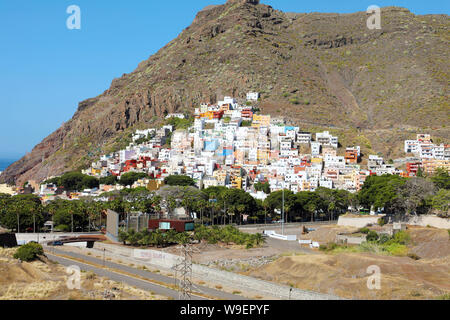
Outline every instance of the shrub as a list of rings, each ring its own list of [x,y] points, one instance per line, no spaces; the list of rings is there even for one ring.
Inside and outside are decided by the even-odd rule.
[[[373,242],[378,240],[379,239],[379,235],[374,231],[369,231],[369,234],[368,232],[366,240],[369,242]]]
[[[421,259],[417,254],[413,253],[408,253],[407,256],[412,259],[415,260],[419,260]]]
[[[390,240],[391,240],[391,237],[385,234],[381,234],[383,235],[380,235],[378,242],[381,244],[385,244],[386,243]]]
[[[407,232],[403,231],[399,231],[401,232],[397,232],[391,240],[391,242],[400,244],[404,245],[408,244],[410,240],[410,236]]]
[[[15,253],[13,257],[16,259],[19,259],[23,261],[31,261],[35,260],[38,256],[43,255],[45,254],[41,245],[37,243],[30,242],[30,243],[24,245],[19,248]]]
[[[359,229],[359,232],[364,234],[368,234],[370,231],[370,229],[366,227]]]
[[[319,246],[319,250],[322,251],[329,252],[334,250],[339,247],[338,246],[336,243],[331,242],[326,245],[321,245]]]
[[[359,250],[363,252],[369,252],[378,254],[383,253],[384,249],[383,246],[382,246],[375,242],[364,242],[359,246]]]
[[[392,243],[387,245],[384,247],[384,250],[391,254],[395,256],[404,256],[407,254],[408,248],[404,245],[396,243]]]
[[[379,226],[383,226],[387,223],[386,222],[384,218],[380,218],[379,220],[378,218],[378,224]]]
[[[289,102],[292,104],[296,105],[300,104],[300,101],[296,98],[292,98],[294,99],[290,99]]]

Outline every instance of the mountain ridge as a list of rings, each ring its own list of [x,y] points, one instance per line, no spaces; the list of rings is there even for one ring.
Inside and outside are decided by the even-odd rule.
[[[136,128],[157,125],[166,112],[193,112],[193,107],[202,102],[215,102],[225,94],[243,98],[248,91],[257,91],[262,93],[261,112],[284,117],[308,130],[329,128],[344,136],[343,141],[362,144],[365,152],[382,152],[387,158],[401,155],[401,139],[406,139],[425,129],[445,142],[449,140],[449,130],[444,126],[450,115],[448,103],[448,69],[449,20],[447,15],[416,16],[404,8],[392,7],[382,8],[382,30],[368,30],[365,23],[369,15],[364,12],[348,14],[300,13],[285,13],[253,0],[229,0],[226,4],[209,6],[199,12],[190,26],[186,28],[173,40],[148,59],[140,63],[134,71],[112,81],[110,88],[98,96],[81,102],[73,117],[35,147],[31,153],[9,167],[0,177],[0,182],[21,184],[26,181],[43,179],[85,166],[101,154],[123,147],[130,132]]]

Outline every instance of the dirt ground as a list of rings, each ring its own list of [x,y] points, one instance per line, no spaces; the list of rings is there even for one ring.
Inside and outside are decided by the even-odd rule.
[[[408,227],[407,231],[411,237],[411,241],[408,246],[409,252],[417,254],[421,259],[417,261],[407,257],[398,257],[368,253],[345,253],[325,254],[315,249],[315,254],[296,254],[289,256],[282,256],[272,262],[253,269],[247,270],[245,274],[266,280],[293,286],[301,289],[318,291],[324,293],[334,294],[348,299],[434,299],[450,292],[450,240],[447,230],[441,230],[432,228]],[[296,232],[299,238],[316,241],[322,244],[334,242],[336,234],[340,232],[354,232],[357,228],[333,226],[326,226],[314,227],[316,230],[306,235]],[[373,265],[379,266],[381,271],[381,290],[369,290],[366,283],[371,274],[367,273],[367,268]],[[376,226],[378,232],[382,227]]]
[[[51,262],[44,257],[39,261],[20,263],[12,257],[15,249],[0,249],[0,300],[158,300],[166,298],[117,282],[101,277],[89,272],[81,272],[81,290],[72,290],[68,289],[67,284],[68,274],[66,274],[66,268],[58,264]]]
[[[424,260],[416,261],[406,257],[383,256],[366,253],[343,253],[328,255],[324,254],[293,256],[283,257],[272,263],[255,270],[247,272],[248,275],[267,280],[294,286],[301,289],[318,291],[324,293],[335,294],[341,297],[351,299],[432,299],[450,292],[450,274],[449,257],[435,260]],[[367,286],[368,279],[371,274],[367,273],[367,268],[373,265],[379,266],[381,271],[381,290],[369,290]]]
[[[411,237],[412,247],[410,251],[416,254],[420,257],[430,259],[437,258],[446,257],[450,256],[450,237],[447,230],[437,229],[433,228],[413,227],[409,227],[408,231]]]

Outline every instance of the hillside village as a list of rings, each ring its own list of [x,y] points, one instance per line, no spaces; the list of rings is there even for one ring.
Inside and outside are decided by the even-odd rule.
[[[214,186],[222,186],[244,190],[256,198],[263,200],[267,197],[268,190],[256,190],[255,185],[268,184],[271,192],[287,189],[295,193],[302,191],[314,191],[319,187],[356,192],[360,190],[368,176],[389,174],[407,177],[414,176],[420,171],[431,175],[439,166],[450,170],[450,145],[434,145],[429,134],[419,134],[416,140],[405,140],[405,153],[414,155],[406,159],[406,171],[398,169],[394,163],[388,163],[378,155],[369,155],[366,168],[361,165],[362,154],[360,146],[346,146],[344,152],[339,143],[339,137],[332,135],[327,131],[314,134],[302,131],[299,127],[285,125],[285,120],[261,114],[253,105],[258,101],[259,93],[247,93],[247,100],[242,105],[234,98],[228,97],[214,105],[204,104],[195,109],[195,119],[189,119],[183,114],[166,114],[166,120],[175,119],[183,122],[186,128],[179,128],[171,124],[165,125],[158,129],[137,130],[132,137],[132,141],[126,149],[103,156],[88,169],[83,171],[84,174],[99,178],[113,175],[117,177],[129,172],[142,172],[148,174],[148,178],[138,179],[130,188],[146,187],[150,190],[157,190],[162,186],[165,178],[171,175],[181,175],[188,176],[195,180],[198,188],[206,188]],[[123,189],[121,185],[102,185],[98,188],[70,194],[70,198],[77,198],[81,196],[97,196],[105,192]],[[42,184],[39,189],[41,196],[52,198],[57,190],[56,186],[51,184]]]

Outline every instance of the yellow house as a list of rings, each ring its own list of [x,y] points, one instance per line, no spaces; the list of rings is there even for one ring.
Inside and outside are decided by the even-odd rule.
[[[252,127],[256,127],[258,128],[261,126],[270,126],[271,116],[269,115],[253,115]]]
[[[442,168],[446,170],[450,173],[450,161],[448,160],[443,160],[433,159],[425,160],[425,158],[422,162],[423,170],[426,174],[434,174],[438,168]]]
[[[161,180],[150,180],[147,185],[147,189],[150,191],[155,191],[159,190],[163,185],[164,187],[164,182]]]
[[[225,185],[225,184],[228,174],[225,170],[216,170],[218,171],[214,171],[213,176],[218,182],[219,185]]]
[[[242,177],[236,176],[231,176],[231,182],[232,188],[238,189],[242,189]]]
[[[91,174],[95,176],[100,175],[101,173],[101,169],[97,169],[93,168],[91,170]]]

